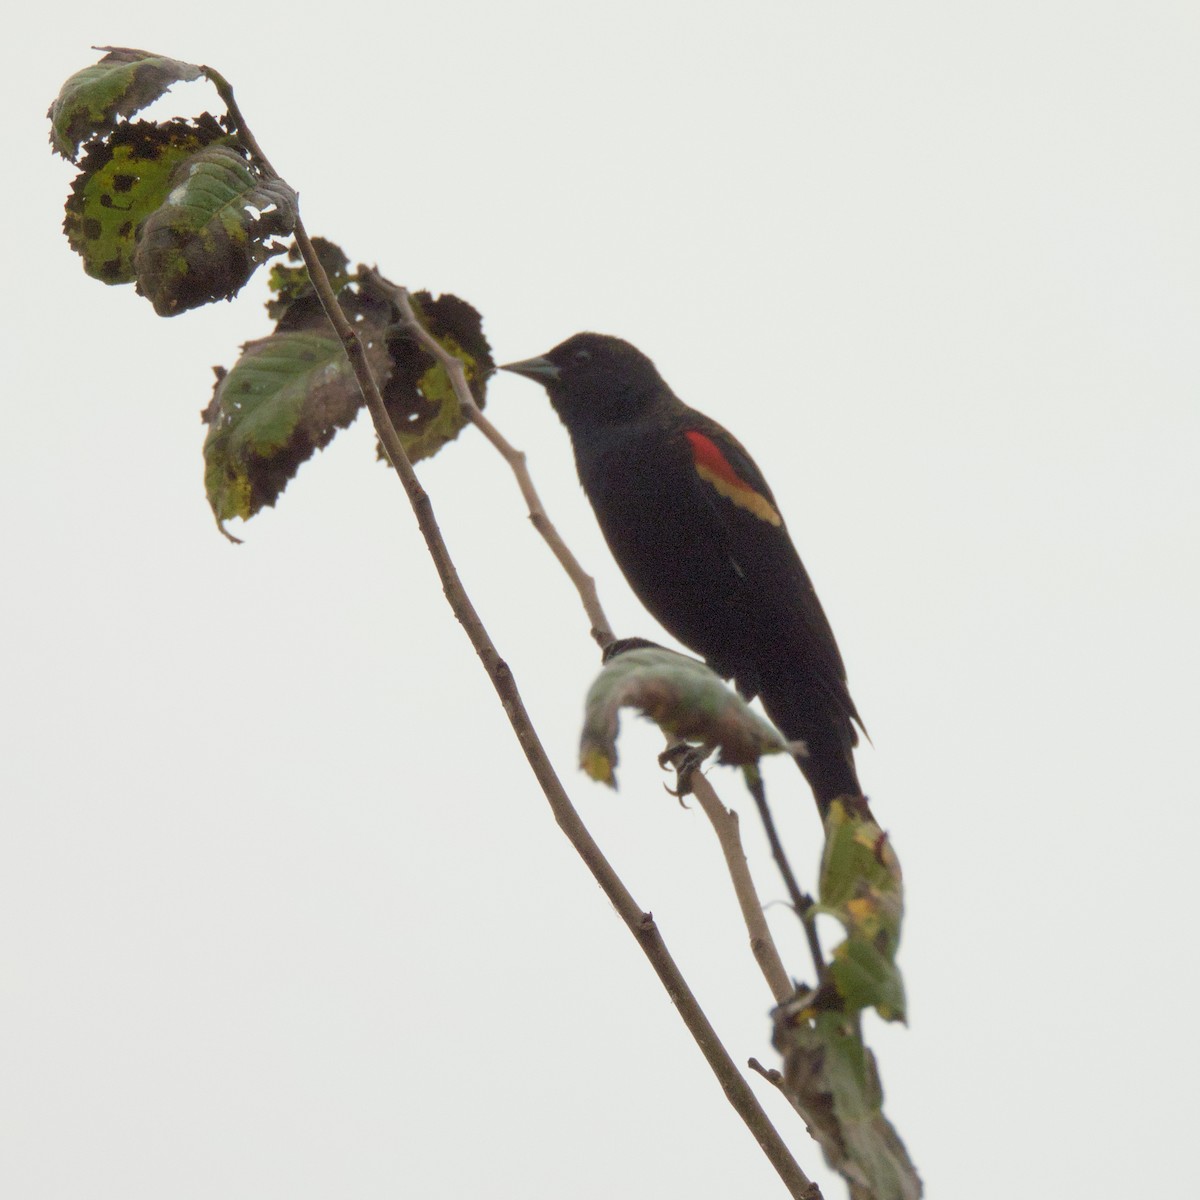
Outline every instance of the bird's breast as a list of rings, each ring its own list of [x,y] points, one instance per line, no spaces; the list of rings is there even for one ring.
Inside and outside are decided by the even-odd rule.
[[[614,437],[575,447],[579,476],[613,556],[636,595],[653,617],[674,637],[726,675],[734,674],[742,636],[750,629],[753,600],[746,582],[729,556],[723,533],[704,494],[709,485],[699,476],[688,444],[682,436],[671,440],[648,433],[638,436]]]

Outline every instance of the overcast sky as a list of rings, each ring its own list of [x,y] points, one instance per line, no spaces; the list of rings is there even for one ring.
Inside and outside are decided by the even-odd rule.
[[[832,620],[872,742],[860,755],[861,777],[906,869],[909,1029],[868,1023],[894,1120],[935,1197],[1182,1195],[1194,1185],[1197,790],[1197,323],[1200,319],[1200,15],[1194,3],[402,3],[217,13],[136,1],[104,11],[72,1],[28,9],[5,58],[9,378],[0,480],[5,568],[0,594],[0,1194],[17,1200],[188,1200],[781,1196],[784,1190],[723,1097],[639,951],[557,829],[439,587],[400,488],[375,458],[366,420],[340,436],[232,546],[216,532],[203,494],[200,413],[218,365],[269,328],[260,277],[234,302],[164,321],[131,292],[87,279],[59,230],[71,169],[49,155],[43,113],[66,76],[96,60],[91,44],[133,45],[220,68],[314,231],[403,284],[459,294],[480,309],[498,361],[534,356],[581,328],[625,336],[649,354],[681,397],[734,429],[762,465]],[[420,471],[462,574],[587,822],[676,955],[735,1058],[770,1061],[768,1008],[707,823],[663,793],[653,729],[629,728],[615,796],[575,770],[581,699],[598,666],[581,609],[526,519],[506,467],[471,431]],[[659,636],[610,561],[574,476],[567,439],[538,386],[505,376],[489,389],[488,412],[526,453],[548,508],[597,583],[618,633]],[[793,766],[777,763],[767,780],[797,866],[812,875],[820,828]],[[736,805],[791,970],[806,961],[736,775],[715,773],[723,798]],[[754,1080],[803,1165],[834,1198],[845,1194],[794,1117]],[[173,92],[180,114],[218,103],[200,84]]]

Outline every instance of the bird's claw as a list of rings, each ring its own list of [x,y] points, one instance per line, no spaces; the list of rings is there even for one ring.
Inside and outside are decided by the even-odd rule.
[[[669,794],[677,798],[681,804],[684,798],[692,792],[691,779],[694,772],[698,770],[711,752],[711,748],[699,747],[681,740],[669,746],[657,757],[660,767],[665,770],[674,770],[677,775],[677,788],[664,785]]]

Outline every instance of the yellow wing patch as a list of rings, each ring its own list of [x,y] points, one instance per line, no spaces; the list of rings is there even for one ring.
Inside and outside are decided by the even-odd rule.
[[[782,518],[768,499],[740,477],[715,443],[703,434],[696,431],[687,431],[685,435],[691,446],[695,465],[698,475],[721,495],[736,505],[773,526],[782,526]]]

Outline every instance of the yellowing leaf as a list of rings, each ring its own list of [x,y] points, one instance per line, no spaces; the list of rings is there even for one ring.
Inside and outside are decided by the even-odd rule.
[[[159,124],[141,121],[124,123],[108,138],[91,144],[82,161],[66,205],[64,230],[73,249],[82,256],[86,273],[110,285],[133,282],[136,276],[133,259],[139,233],[146,219],[166,201],[177,168],[207,146],[230,137],[210,116],[195,122],[177,120]]]
[[[394,368],[390,382],[383,392],[384,403],[408,455],[413,463],[433,455],[460,433],[467,421],[446,372],[407,330],[398,327],[388,341]],[[427,292],[416,292],[411,298],[415,312],[430,334],[463,363],[467,379],[477,404],[484,406],[486,380],[494,368],[489,345],[482,332],[481,316],[470,304],[449,293],[435,298]]]
[[[874,1006],[886,1020],[904,1020],[905,1011],[904,984],[895,960],[899,944],[903,910],[902,870],[890,842],[877,824],[854,809],[835,800],[826,819],[826,840],[821,867],[818,910],[839,919],[848,936],[834,951],[829,973],[848,1012]]]

